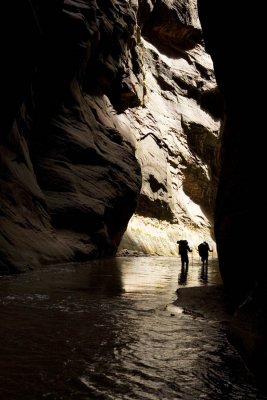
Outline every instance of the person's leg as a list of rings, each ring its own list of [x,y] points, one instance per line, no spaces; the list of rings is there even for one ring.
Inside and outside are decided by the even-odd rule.
[[[185,260],[186,264],[187,269],[189,264],[189,259],[187,255]]]

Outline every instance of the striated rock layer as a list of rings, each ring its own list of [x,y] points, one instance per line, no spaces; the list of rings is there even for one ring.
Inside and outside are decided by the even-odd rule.
[[[20,271],[42,264],[79,260],[115,255],[120,243],[153,254],[175,254],[175,240],[185,236],[195,244],[204,237],[212,242],[212,213],[217,185],[220,121],[223,112],[220,96],[216,87],[211,59],[205,52],[201,38],[201,31],[194,1],[146,0],[122,2],[113,0],[94,0],[86,2],[79,0],[52,1],[28,0],[11,0],[2,5],[1,14],[6,27],[2,35],[2,55],[0,137],[1,172],[0,177],[1,204],[0,215],[0,272],[5,273]],[[165,232],[165,238],[159,252],[157,233],[136,243],[135,222],[143,224],[143,235],[156,226]],[[134,213],[134,217],[126,231],[129,220]]]
[[[137,22],[140,30],[139,57],[142,62],[143,85],[144,89],[142,101],[139,107],[129,107],[119,114],[119,119],[134,132],[136,139],[136,156],[141,166],[142,174],[142,187],[136,212],[130,222],[120,245],[120,249],[125,248],[160,255],[177,255],[177,239],[186,238],[195,250],[200,241],[207,239],[216,252],[213,234],[213,212],[217,183],[217,175],[219,167],[220,123],[223,112],[223,103],[214,78],[213,65],[203,46],[195,1],[157,1],[153,3],[140,2],[137,14]]]
[[[81,1],[12,1],[3,6],[2,13],[9,22],[6,37],[4,60],[5,74],[2,78],[6,88],[1,93],[1,166],[0,265],[3,272],[21,270],[34,265],[105,256],[114,254],[131,216],[135,210],[141,183],[140,167],[134,155],[134,139],[129,132],[117,127],[114,108],[103,92],[115,92],[121,80],[121,63],[128,63],[128,53],[133,49],[135,22],[131,7],[122,8],[114,31],[112,21],[116,9],[112,7],[110,17],[107,3],[101,7],[94,1],[86,3]],[[116,43],[113,49],[110,45],[116,37]]]

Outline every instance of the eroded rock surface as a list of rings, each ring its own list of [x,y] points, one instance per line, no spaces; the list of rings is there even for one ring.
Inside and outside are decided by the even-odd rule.
[[[195,2],[175,1],[90,1],[68,0],[64,1],[12,0],[3,5],[2,14],[8,23],[4,34],[1,103],[1,156],[0,268],[2,272],[20,271],[40,264],[62,262],[114,255],[126,230],[130,218],[135,213],[134,221],[141,221],[151,229],[158,220],[165,230],[168,246],[162,246],[166,255],[175,252],[173,242],[185,235],[196,243],[204,237],[212,241],[212,213],[217,183],[219,136],[222,111],[210,57],[204,51]],[[135,235],[130,223],[125,237],[131,247],[136,247]],[[157,241],[150,237],[149,253],[154,254]],[[133,239],[129,240],[128,231]]]
[[[194,249],[205,237],[216,250],[213,235],[213,212],[217,183],[217,176],[219,168],[220,119],[223,115],[223,103],[215,81],[211,59],[204,50],[195,2],[176,2],[158,1],[140,9],[137,15],[142,37],[139,44],[139,52],[142,56],[144,95],[142,103],[139,107],[128,108],[119,117],[133,132],[137,140],[136,149],[136,156],[141,166],[142,174],[142,187],[136,214],[131,220],[119,248],[137,248],[152,254],[167,255],[177,255],[176,240],[182,238],[187,238]]]

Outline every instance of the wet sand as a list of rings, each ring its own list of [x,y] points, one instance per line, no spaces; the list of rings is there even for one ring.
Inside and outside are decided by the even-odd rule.
[[[212,286],[208,286],[186,287],[177,289],[177,299],[173,304],[177,306],[183,308],[184,312],[188,313],[205,318],[219,321],[224,322],[228,322],[232,320],[232,316],[228,310],[228,302],[222,285],[214,285]]]

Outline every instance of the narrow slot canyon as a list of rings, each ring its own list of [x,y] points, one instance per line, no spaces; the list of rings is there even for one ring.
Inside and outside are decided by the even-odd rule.
[[[203,0],[53,0],[10,0],[2,5],[2,30],[0,140],[0,304],[2,318],[0,340],[0,390],[6,400],[40,399],[175,399],[267,399],[266,374],[267,345],[266,328],[267,305],[266,270],[255,249],[250,250],[250,240],[255,234],[261,208],[255,185],[260,160],[254,115],[251,110],[256,88],[248,81],[259,74],[259,61],[249,53],[243,30],[243,21],[252,19],[244,5],[234,9],[225,0],[214,3]],[[207,266],[197,246],[205,240],[209,245]],[[189,243],[188,261],[184,261],[179,249],[185,239]],[[256,40],[258,30],[250,28],[249,35]]]

